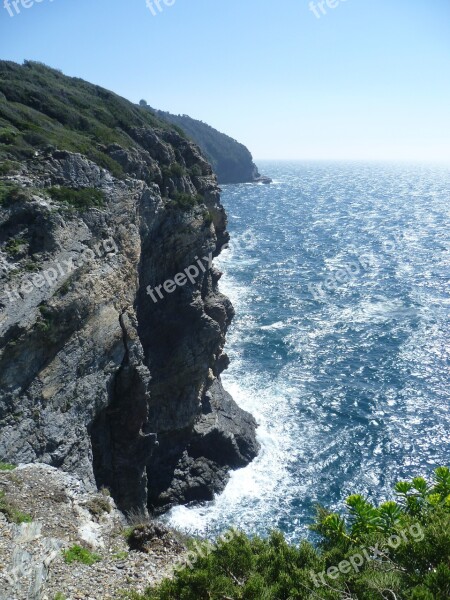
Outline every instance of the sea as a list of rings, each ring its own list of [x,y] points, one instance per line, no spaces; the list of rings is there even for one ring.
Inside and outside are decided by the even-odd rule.
[[[393,497],[394,482],[420,475],[430,478],[435,467],[450,464],[450,165],[343,162],[264,162],[259,163],[260,170],[274,179],[272,185],[246,184],[223,186],[222,201],[227,211],[232,242],[215,263],[223,272],[220,289],[231,298],[237,313],[228,334],[226,349],[232,363],[221,379],[238,404],[257,418],[261,453],[248,467],[233,472],[225,491],[209,503],[172,509],[167,518],[172,525],[187,531],[213,536],[233,526],[252,534],[266,535],[272,529],[280,529],[293,544],[312,535],[309,529],[318,504],[342,512],[347,495],[360,492],[376,503]]]

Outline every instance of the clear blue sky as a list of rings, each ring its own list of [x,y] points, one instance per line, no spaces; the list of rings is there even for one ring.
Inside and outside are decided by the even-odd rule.
[[[177,0],[155,16],[142,0],[22,0],[30,5],[11,18],[0,0],[0,57],[20,62],[26,59],[37,60],[110,89],[136,102],[143,98],[155,107],[199,118],[245,143],[257,158],[450,159],[450,0],[329,0],[337,4],[318,19],[309,8],[309,0]]]

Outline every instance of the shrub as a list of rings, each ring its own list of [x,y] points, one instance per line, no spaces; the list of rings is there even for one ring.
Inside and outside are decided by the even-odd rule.
[[[5,205],[11,203],[11,202],[19,199],[21,192],[20,188],[16,185],[6,182],[0,181],[0,205]]]
[[[9,144],[7,145],[14,143],[17,135],[17,132],[12,130],[13,129],[0,129],[0,143],[5,144]]]
[[[90,208],[104,206],[105,200],[104,192],[94,188],[88,188],[76,189],[64,187],[53,187],[48,189],[48,192],[53,200],[78,210],[86,210]]]
[[[133,600],[195,600],[200,599],[221,600],[225,598],[237,600],[294,600],[319,598],[333,600],[343,598],[367,600],[385,600],[390,597],[405,600],[442,600],[450,598],[450,469],[443,467],[436,470],[431,484],[419,477],[396,485],[397,500],[375,506],[362,496],[354,495],[347,498],[347,514],[343,516],[320,509],[313,529],[321,536],[318,548],[305,541],[297,546],[289,544],[281,533],[273,532],[266,540],[236,532],[230,533],[225,541],[219,540],[213,545],[193,546],[188,556],[190,563],[177,570],[173,578],[164,580],[159,586],[148,589],[144,595],[132,594]],[[351,562],[357,554],[363,558],[354,569]],[[374,548],[381,552],[381,557],[374,554]],[[400,543],[393,544],[394,539],[396,535]]]
[[[213,221],[213,217],[212,213],[208,210],[204,210],[202,214],[205,224],[209,226],[210,225],[211,225]]]
[[[98,554],[94,553],[89,550],[78,545],[73,545],[73,546],[63,551],[64,559],[67,564],[71,564],[77,562],[90,566],[101,560],[101,558]]]
[[[172,177],[179,178],[186,174],[186,170],[183,166],[178,163],[174,162],[176,163],[173,163],[169,166],[164,165],[162,168],[162,173],[164,177],[168,177],[168,178]]]
[[[26,245],[26,242],[21,238],[11,238],[6,244],[5,249],[8,254],[12,256],[15,256],[21,253],[23,249]]]
[[[189,169],[190,175],[198,177],[202,176],[203,173],[201,167],[197,164],[195,164]]]
[[[7,160],[5,161],[0,162],[0,176],[8,175],[15,172],[18,168],[18,164],[19,163]]]
[[[188,211],[195,207],[203,202],[203,198],[200,194],[194,195],[182,192],[175,192],[172,199],[173,205],[178,208],[184,211]]]

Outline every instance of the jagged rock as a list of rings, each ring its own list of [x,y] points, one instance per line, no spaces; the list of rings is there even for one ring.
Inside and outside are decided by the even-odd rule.
[[[127,173],[120,179],[81,154],[49,148],[20,163],[13,174],[0,178],[22,189],[16,200],[0,205],[0,457],[10,462],[43,462],[79,476],[88,489],[106,486],[122,511],[154,509],[160,511],[176,503],[210,498],[225,486],[229,469],[245,465],[258,453],[254,419],[236,405],[223,390],[219,375],[229,363],[223,351],[226,332],[234,313],[231,303],[218,290],[219,273],[211,263],[229,239],[216,179],[197,147],[174,131],[141,126],[130,130],[134,146],[126,149],[115,143],[105,148]],[[47,193],[51,186],[102,191],[105,204],[79,211],[65,207]],[[153,301],[148,292],[200,262],[196,277]],[[187,210],[176,205],[176,192],[195,199]],[[169,188],[176,190],[171,200],[166,193]],[[188,172],[196,164],[195,177]]]

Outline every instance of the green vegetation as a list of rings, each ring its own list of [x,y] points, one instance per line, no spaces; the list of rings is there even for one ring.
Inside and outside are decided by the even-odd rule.
[[[114,553],[112,556],[113,559],[120,560],[125,560],[128,558],[129,554],[127,551],[119,551],[121,552]]]
[[[200,194],[194,195],[182,192],[175,192],[172,199],[173,206],[180,209],[184,211],[188,211],[198,205],[203,203],[204,199]]]
[[[36,327],[37,331],[45,337],[46,341],[52,344],[56,342],[58,338],[58,325],[56,319],[56,314],[54,310],[45,304],[41,304],[38,308],[40,314],[36,322]]]
[[[15,256],[21,253],[21,252],[26,245],[26,242],[21,238],[11,238],[6,244],[5,249],[8,254],[12,256]]]
[[[78,545],[75,545],[63,551],[64,560],[67,564],[71,564],[77,562],[90,566],[97,562],[98,562],[102,559],[98,554],[94,553],[89,550]]]
[[[104,207],[105,199],[104,193],[97,189],[93,188],[74,189],[65,187],[52,187],[47,190],[53,200],[80,211],[95,207]]]
[[[23,268],[25,271],[35,273],[39,271],[40,270],[39,266],[35,261],[30,259],[30,260],[27,261],[23,267]]]
[[[16,469],[16,465],[11,464],[2,462],[0,462],[0,471],[11,471],[15,469]]]
[[[20,188],[13,184],[2,181],[0,181],[0,206],[8,204],[19,198],[20,192]]]
[[[31,516],[27,514],[23,513],[15,506],[11,502],[7,501],[6,496],[4,491],[0,491],[0,513],[4,514],[9,522],[18,524],[25,523],[29,523],[33,520]]]
[[[195,177],[199,177],[203,175],[201,167],[197,164],[194,164],[189,170],[190,175]]]
[[[170,113],[161,111],[154,111],[158,117],[179,128],[200,147],[204,155],[212,165],[220,183],[234,183],[252,181],[258,173],[251,154],[245,146],[232,138],[220,132],[203,122],[192,118],[186,115],[174,115]],[[200,173],[191,173],[198,176],[202,174],[200,168]],[[153,110],[148,107],[149,111]]]
[[[66,596],[63,593],[59,592],[54,596],[54,600],[66,600]]]
[[[17,162],[9,161],[5,161],[0,163],[0,176],[3,176],[8,175],[13,173],[17,171],[18,164]]]
[[[204,210],[203,213],[203,217],[205,224],[209,226],[213,221],[213,217],[212,213],[208,210]]]
[[[183,166],[178,163],[173,163],[169,166],[163,166],[162,169],[162,173],[164,177],[173,177],[177,178],[181,177],[186,174],[186,170]]]
[[[82,153],[117,177],[123,177],[124,171],[120,164],[108,155],[107,144],[117,143],[126,148],[138,145],[135,139],[135,129],[147,127],[170,131],[174,128],[158,118],[150,111],[135,105],[107,90],[79,79],[65,76],[59,71],[33,61],[27,61],[22,65],[7,61],[0,61],[0,162],[21,160],[33,157],[36,151],[49,152],[56,149]]]
[[[347,498],[347,513],[345,517],[320,509],[313,529],[319,534],[318,548],[306,541],[297,546],[290,545],[281,533],[273,532],[269,538],[249,537],[242,533],[229,532],[225,541],[219,539],[215,545],[193,546],[187,558],[191,563],[179,569],[173,579],[164,581],[158,588],[148,589],[144,595],[130,594],[132,600],[280,600],[321,599],[402,600],[447,600],[450,596],[450,469],[442,467],[436,470],[431,484],[420,478],[398,483],[395,489],[398,499],[375,506],[358,494]]]

